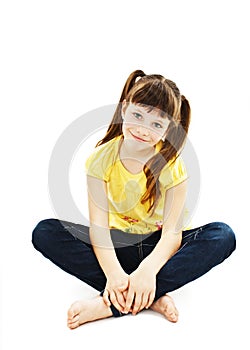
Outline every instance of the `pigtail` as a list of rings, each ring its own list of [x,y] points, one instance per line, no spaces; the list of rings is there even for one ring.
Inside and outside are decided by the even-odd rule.
[[[184,133],[183,141],[182,144],[185,140],[186,136],[188,132],[189,127],[191,118],[191,109],[188,101],[183,94],[182,96],[181,94],[181,106],[180,115],[181,119],[180,123]]]
[[[169,136],[169,141],[173,147],[177,157],[179,155],[184,145],[187,135],[190,123],[191,115],[191,111],[189,103],[185,96],[181,95],[181,100],[179,121],[176,124]]]
[[[118,136],[122,134],[122,120],[121,113],[122,103],[127,96],[129,92],[136,82],[137,78],[145,76],[145,73],[141,70],[136,70],[130,74],[125,84],[120,98],[111,122],[103,139],[101,140],[97,143],[96,147],[105,143]]]
[[[149,205],[148,212],[152,211],[152,214],[160,198],[160,189],[159,178],[161,171],[166,164],[174,162],[181,152],[185,142],[187,135],[190,123],[191,115],[191,109],[188,101],[182,94],[181,98],[181,102],[179,116],[177,120],[172,120],[169,126],[167,135],[160,151],[144,165],[144,172],[146,176],[147,180],[146,186],[147,190],[142,197],[141,203],[144,204],[148,203]]]
[[[124,87],[119,101],[122,102],[123,102],[124,98],[125,100],[129,92],[134,85],[137,79],[137,78],[145,76],[145,73],[141,70],[137,70],[133,72],[129,75],[129,76],[126,82]]]

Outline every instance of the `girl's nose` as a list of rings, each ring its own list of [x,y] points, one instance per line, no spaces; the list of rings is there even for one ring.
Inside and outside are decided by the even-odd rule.
[[[137,132],[142,135],[147,136],[149,135],[149,131],[148,128],[140,126],[137,127]]]

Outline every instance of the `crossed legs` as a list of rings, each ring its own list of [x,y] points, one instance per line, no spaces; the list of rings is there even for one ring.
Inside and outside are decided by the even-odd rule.
[[[214,222],[195,229],[183,232],[183,238],[182,245],[178,252],[167,262],[159,272],[157,276],[157,284],[155,300],[151,307],[151,309],[163,315],[171,322],[177,322],[178,318],[178,313],[173,300],[167,293],[180,287],[203,275],[213,267],[219,264],[231,254],[235,248],[235,237],[233,231],[228,225],[218,222]],[[48,219],[40,222],[33,231],[32,240],[34,247],[58,266],[67,272],[75,276],[101,292],[105,288],[106,280],[105,276],[98,263],[88,237],[88,228],[84,226],[54,219]],[[84,300],[78,301],[72,304],[68,311],[68,327],[73,329],[84,323],[113,316],[121,316],[115,308],[106,306],[101,295],[90,300]],[[76,237],[81,233],[81,240]],[[131,249],[125,253],[128,254],[133,251]],[[138,266],[130,267],[132,269]]]

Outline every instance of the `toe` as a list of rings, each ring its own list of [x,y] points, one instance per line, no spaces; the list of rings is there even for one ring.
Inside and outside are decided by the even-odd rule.
[[[80,309],[78,304],[77,302],[73,304],[72,304],[69,310],[68,311],[68,318],[69,320],[73,320],[75,316],[76,317],[78,314],[79,316]]]
[[[179,314],[172,299],[168,295],[167,304],[165,310],[166,317],[169,321],[173,322],[177,322],[178,320],[178,316]]]
[[[77,316],[72,317],[74,318],[68,319],[68,323],[71,324],[76,322],[79,321],[80,317],[79,315],[75,315]]]
[[[68,323],[68,328],[73,329],[77,328],[78,326],[79,328],[79,321],[77,321],[73,323]]]
[[[172,313],[171,315],[170,313],[170,319],[168,319],[172,322],[177,322],[178,318],[178,317],[176,313]]]

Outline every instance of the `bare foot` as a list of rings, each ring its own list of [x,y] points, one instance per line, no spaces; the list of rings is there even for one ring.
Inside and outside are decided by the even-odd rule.
[[[167,318],[170,322],[176,323],[178,320],[178,315],[179,315],[178,311],[175,306],[173,299],[168,295],[166,294],[153,303],[150,308],[155,311],[161,314]]]
[[[74,329],[85,323],[93,321],[100,319],[107,318],[113,315],[111,310],[104,302],[102,296],[97,297],[89,300],[85,300],[77,301],[71,305],[68,311],[68,317],[67,324],[70,329]]]

